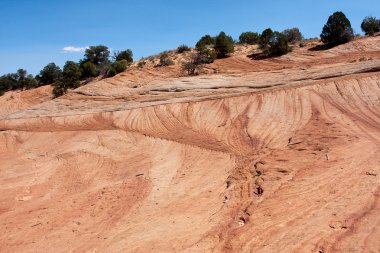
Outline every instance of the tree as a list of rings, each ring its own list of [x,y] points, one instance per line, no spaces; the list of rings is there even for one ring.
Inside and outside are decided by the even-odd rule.
[[[81,71],[82,75],[81,78],[88,78],[95,77],[99,75],[99,73],[97,69],[96,65],[91,62],[87,61],[89,62],[86,62],[82,63],[80,67],[81,67]]]
[[[268,56],[278,56],[283,55],[289,52],[290,50],[288,43],[287,36],[282,33],[278,32],[274,32],[272,35],[272,36],[269,41],[267,51]]]
[[[67,61],[64,66],[63,69],[61,81],[69,88],[77,88],[79,85],[79,81],[81,77],[81,71],[80,66],[78,63],[71,61]]]
[[[268,57],[271,56],[279,56],[288,53],[290,50],[288,42],[287,36],[282,33],[275,31],[274,32],[269,28],[263,31],[261,36],[260,39],[260,47],[263,51],[263,54]]]
[[[202,37],[201,38],[196,44],[196,48],[199,49],[203,49],[210,45],[214,45],[216,43],[216,39],[215,38],[210,36],[211,35],[206,35]]]
[[[361,26],[362,31],[367,35],[373,36],[375,33],[380,32],[380,19],[376,19],[375,17],[369,16],[362,21]]]
[[[17,72],[18,80],[21,81],[26,78],[26,77],[28,74],[26,70],[22,69],[18,69]]]
[[[249,45],[257,44],[259,41],[260,35],[258,33],[254,32],[243,32],[239,37],[239,43],[244,44],[251,44]]]
[[[268,45],[270,40],[273,35],[273,31],[269,28],[268,28],[264,30],[261,35],[259,40],[259,44],[260,48],[265,50],[267,46]]]
[[[133,61],[133,54],[132,50],[128,49],[123,51],[118,52],[120,51],[114,53],[114,57],[115,61],[120,61],[125,60],[129,63],[132,63]]]
[[[26,70],[22,69],[18,69],[16,73],[11,73],[4,75],[0,77],[0,94],[2,94],[7,91],[21,89],[28,89],[33,88],[38,86],[38,82],[36,80],[33,76],[33,75],[28,74]]]
[[[10,87],[12,90],[19,89],[28,89],[32,88],[37,87],[37,83],[36,79],[25,70],[23,69],[18,69],[16,73],[12,74],[9,75],[10,79],[7,80],[13,79],[12,82],[12,86]]]
[[[35,88],[39,86],[37,80],[32,76],[34,75],[28,74],[21,80],[20,81],[20,86],[23,88],[28,89]]]
[[[7,74],[0,77],[0,91],[2,91],[2,93],[7,91],[17,89],[18,87],[18,79],[17,74],[11,73],[9,74]]]
[[[57,97],[63,95],[67,92],[68,88],[75,88],[79,87],[81,75],[82,75],[80,66],[79,64],[72,61],[67,61],[63,67],[62,76],[59,81],[54,84],[53,93],[55,97]]]
[[[85,50],[84,58],[83,62],[87,62],[87,61],[91,62],[96,65],[101,65],[109,62],[109,57],[110,53],[109,48],[103,45],[99,45],[97,46],[91,46]]]
[[[49,63],[41,70],[38,76],[38,80],[41,85],[52,84],[59,80],[62,74],[62,72],[59,66],[58,66],[54,63]]]
[[[300,28],[290,28],[292,29],[287,29],[282,32],[286,37],[289,43],[293,43],[300,42],[303,38],[302,34],[299,29]]]
[[[343,12],[335,12],[329,17],[327,22],[324,26],[321,35],[321,39],[324,44],[329,44],[327,45],[333,46],[341,44],[346,43],[352,39],[353,37],[353,30],[350,22],[347,18]]]
[[[97,71],[98,75],[104,77],[104,76],[108,76],[108,74],[111,68],[111,64],[113,63],[110,62],[106,62],[108,63],[105,63],[101,65],[97,66]]]
[[[216,38],[215,44],[214,48],[218,58],[223,58],[234,52],[234,42],[231,36],[227,36],[224,32],[220,32],[220,33]]]

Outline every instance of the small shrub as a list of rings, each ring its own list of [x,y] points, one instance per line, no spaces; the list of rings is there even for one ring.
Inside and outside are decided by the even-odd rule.
[[[260,36],[258,33],[254,32],[243,32],[239,37],[239,43],[242,44],[248,44],[252,45],[254,44],[258,44]]]
[[[204,49],[202,50],[198,50],[197,54],[199,59],[200,63],[204,64],[208,64],[212,63],[217,59],[217,55],[215,51],[216,50],[210,49]]]
[[[63,95],[67,93],[67,87],[66,87],[62,85],[55,85],[52,92],[54,97],[56,98]]]
[[[303,38],[302,34],[298,28],[290,28],[292,29],[287,29],[282,32],[286,37],[289,43],[293,44],[297,42],[300,42]]]
[[[179,47],[178,45],[177,52],[177,53],[181,53],[180,54],[184,52],[192,50],[186,45],[180,45]]]
[[[142,60],[143,61],[140,61],[137,65],[138,68],[142,68],[146,65],[146,61]]]
[[[201,72],[202,68],[202,64],[199,58],[199,53],[192,53],[194,54],[190,55],[189,60],[183,63],[182,66],[182,70],[186,72],[187,72],[188,75],[193,75],[198,74]]]
[[[174,65],[174,63],[170,58],[169,54],[166,52],[164,52],[160,54],[159,59],[159,66],[167,66]]]
[[[380,32],[380,19],[376,19],[375,17],[368,16],[362,21],[361,26],[362,31],[367,35],[372,36],[376,33],[379,32]]]
[[[204,63],[205,64],[213,63],[216,58],[216,54],[214,50],[210,49],[202,49],[204,50],[199,50],[195,53],[191,54],[188,60],[182,64],[182,70],[186,72],[187,72],[188,75],[194,75],[198,74],[202,71]]]
[[[126,70],[129,65],[129,62],[126,60],[119,60],[121,61],[116,61],[112,63],[112,68],[114,68],[118,74],[119,73],[120,73]]]
[[[116,61],[112,63],[110,68],[107,74],[107,77],[111,77],[114,76],[119,73],[123,72],[127,68],[129,64],[127,60],[119,60],[121,61]]]
[[[231,36],[227,36],[224,32],[220,32],[220,33],[216,38],[215,44],[214,48],[218,58],[223,58],[234,52],[234,42]]]
[[[154,62],[155,60],[155,56],[150,56],[147,58],[150,62]]]
[[[343,12],[334,12],[329,18],[326,24],[324,25],[323,30],[320,36],[323,43],[328,45],[333,46],[341,44],[346,43],[352,39],[353,37],[353,30],[350,22],[347,18]]]

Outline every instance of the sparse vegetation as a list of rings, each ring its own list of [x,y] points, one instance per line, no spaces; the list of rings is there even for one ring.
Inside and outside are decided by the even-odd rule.
[[[373,36],[375,33],[380,32],[380,19],[370,16],[369,16],[365,18],[361,24],[361,28],[365,35]]]
[[[204,64],[208,64],[213,62],[216,58],[216,54],[214,50],[212,49],[202,49],[204,50],[199,50],[195,53],[192,53],[187,61],[182,64],[182,70],[188,74],[189,75],[195,75],[201,73]]]
[[[201,50],[198,50],[198,54],[200,62],[203,64],[208,64],[212,63],[217,59],[217,55],[215,51],[216,50],[210,49],[205,49]]]
[[[65,94],[68,88],[75,88],[79,86],[81,81],[98,76],[110,77],[122,72],[133,62],[133,52],[129,49],[115,52],[110,59],[110,49],[105,45],[89,46],[85,51],[83,59],[76,63],[72,61],[67,61],[62,71],[55,63],[50,63],[45,66],[36,77],[27,74],[26,70],[20,69],[15,73],[6,74],[0,77],[0,95],[6,91],[20,89],[27,89],[47,84],[54,85],[54,95],[59,96]],[[263,53],[264,57],[277,56],[288,53],[291,49],[289,43],[296,44],[300,47],[307,45],[306,41],[317,40],[315,39],[303,40],[303,35],[297,27],[285,30],[281,33],[268,28],[263,31],[261,35],[255,32],[248,31],[240,34],[239,39],[239,44],[258,44]],[[223,31],[218,36],[204,35],[196,44],[197,52],[191,54],[186,62],[182,64],[182,69],[190,75],[201,73],[202,65],[212,63],[217,58],[223,58],[228,56],[234,52],[234,42],[231,36],[226,35]],[[343,12],[335,12],[328,19],[320,36],[322,41],[326,46],[321,46],[317,45],[316,47],[325,48],[348,42],[354,37],[351,24]],[[380,31],[380,20],[370,16],[365,18],[361,24],[362,31],[367,35],[373,35]],[[157,66],[169,66],[174,64],[173,58],[176,59],[172,52],[165,51],[159,54],[159,62]],[[181,54],[192,50],[186,45],[179,45],[175,53]],[[137,68],[143,68],[146,64],[146,60],[142,60],[137,64]],[[145,59],[157,64],[157,56],[153,56]]]
[[[341,44],[346,43],[352,39],[353,37],[353,30],[350,22],[347,18],[343,12],[334,12],[328,19],[327,23],[324,25],[323,30],[320,36],[323,43],[328,45],[331,46],[335,46]]]
[[[146,65],[146,61],[145,60],[141,60],[137,65],[138,68],[142,68]]]
[[[110,61],[110,52],[107,46],[100,45],[96,46],[91,46],[85,50],[84,58],[77,63],[71,61],[67,61],[62,71],[53,63],[47,65],[40,73],[37,77],[41,84],[49,83],[54,86],[53,93],[55,97],[65,94],[69,88],[75,88],[79,87],[81,79],[82,80],[99,76],[108,77],[113,76],[125,70],[133,61],[133,54],[130,49],[115,52],[113,58],[114,62]]]
[[[216,38],[215,44],[214,48],[218,58],[222,58],[226,57],[230,54],[234,52],[234,42],[231,36],[227,36],[224,32],[220,32],[220,33]]]
[[[177,53],[181,53],[179,54],[192,50],[186,45],[180,45],[179,47],[178,45],[177,52]]]
[[[187,61],[182,64],[182,70],[186,72],[187,72],[188,75],[194,75],[200,73],[200,72],[202,69],[202,64],[199,58],[199,53],[192,53]]]
[[[249,45],[257,44],[259,43],[260,35],[258,33],[254,32],[243,32],[239,37],[239,43],[242,44],[251,44]]]
[[[164,52],[160,54],[159,59],[159,66],[167,66],[174,65],[174,63],[171,59],[168,52]]]
[[[286,37],[289,43],[294,44],[298,42],[302,41],[303,37],[301,32],[300,32],[299,28],[290,28],[292,29],[287,29],[282,32]]]

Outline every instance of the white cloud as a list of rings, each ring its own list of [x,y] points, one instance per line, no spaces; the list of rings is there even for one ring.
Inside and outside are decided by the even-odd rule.
[[[87,46],[85,47],[79,47],[71,46],[67,46],[63,48],[63,52],[66,53],[80,52],[84,52],[88,47]]]

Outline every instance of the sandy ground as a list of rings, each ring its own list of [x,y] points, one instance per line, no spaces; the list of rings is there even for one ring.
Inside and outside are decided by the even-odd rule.
[[[8,93],[1,97],[0,124],[0,252],[276,252],[380,252],[380,37],[357,40],[327,51],[310,51],[309,47],[296,49],[290,54],[276,59],[254,60],[246,56],[256,51],[254,47],[239,48],[235,55],[209,65],[207,74],[194,77],[183,77],[178,66],[138,69],[133,67],[120,75],[83,86],[58,99],[51,100],[45,89],[17,92],[17,104],[8,99],[15,94]]]

